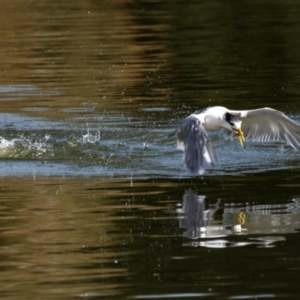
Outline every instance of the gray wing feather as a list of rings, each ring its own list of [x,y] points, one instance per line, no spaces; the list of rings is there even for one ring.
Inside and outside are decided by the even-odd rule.
[[[215,165],[218,163],[217,157],[210,141],[209,140],[207,133],[203,126],[201,124],[200,120],[194,116],[188,116],[182,123],[178,129],[177,133],[178,143],[179,148],[184,151],[184,162],[186,167],[191,173],[200,175],[204,173],[205,169],[205,161]]]
[[[241,118],[242,122],[242,130],[244,134],[245,139],[249,141],[256,142],[264,142],[273,141],[284,142],[299,151],[300,151],[300,125],[295,122],[289,118],[283,113],[279,111],[269,108],[262,108],[254,110],[246,111],[231,111],[229,112]],[[225,130],[225,136],[229,137],[233,137],[230,132]]]

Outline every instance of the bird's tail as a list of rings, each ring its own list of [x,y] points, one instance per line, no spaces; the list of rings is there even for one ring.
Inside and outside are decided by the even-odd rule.
[[[218,161],[213,147],[209,139],[206,131],[199,120],[195,117],[190,117],[185,119],[178,131],[178,143],[182,145],[182,149],[184,152],[184,162],[187,170],[194,174],[202,175],[205,171],[205,161],[213,165],[217,165]]]

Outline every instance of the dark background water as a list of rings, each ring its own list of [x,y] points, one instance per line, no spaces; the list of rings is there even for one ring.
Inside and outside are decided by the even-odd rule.
[[[236,142],[225,141],[221,133],[210,134],[220,161],[217,167],[208,167],[204,177],[192,177],[183,168],[182,155],[176,148],[176,141],[168,136],[184,116],[207,106],[220,105],[235,109],[250,109],[267,106],[283,111],[300,123],[299,90],[300,51],[300,4],[296,1],[237,1],[99,1],[19,1],[1,2],[0,85],[0,158],[1,175],[0,180],[0,247],[1,297],[5,299],[68,299],[86,298],[139,299],[206,298],[229,299],[278,298],[297,298],[299,293],[299,233],[300,173],[299,154],[285,144],[248,144],[243,150]]]

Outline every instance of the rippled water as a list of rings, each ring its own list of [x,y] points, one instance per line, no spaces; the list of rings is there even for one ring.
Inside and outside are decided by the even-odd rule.
[[[142,178],[149,178],[153,176],[174,177],[186,177],[190,175],[183,169],[182,155],[177,149],[175,138],[168,136],[179,123],[180,119],[175,123],[169,119],[170,110],[162,107],[145,110],[152,112],[151,121],[144,120],[143,116],[135,117],[127,113],[96,113],[86,108],[84,103],[82,109],[71,109],[72,113],[85,115],[55,120],[39,117],[31,117],[21,114],[2,113],[0,124],[3,129],[0,139],[0,155],[2,159],[3,169],[3,176],[20,174],[80,176],[84,175],[100,176],[104,178],[112,177],[125,178],[131,177]],[[222,132],[210,134],[221,163],[216,167],[208,167],[207,176],[225,174],[239,175],[245,173],[261,172],[265,170],[292,169],[299,167],[298,154],[290,147],[284,145],[271,143],[267,145],[248,143],[244,149],[239,146],[237,141],[224,141]],[[166,120],[160,120],[163,114]],[[145,109],[139,111],[144,114]],[[11,167],[12,159],[14,167]],[[16,88],[19,92],[21,87]],[[292,117],[297,120],[297,116]]]
[[[280,170],[269,174],[269,178],[262,174],[253,178],[218,177],[200,180],[194,179],[168,180],[162,179],[144,180],[103,180],[95,178],[58,178],[48,177],[25,179],[7,178],[1,180],[1,270],[2,274],[1,293],[8,298],[32,297],[67,298],[119,297],[139,299],[156,298],[204,297],[211,296],[226,298],[230,295],[241,297],[295,295],[298,289],[293,283],[299,271],[298,258],[299,198],[294,196],[298,191],[299,174],[290,173],[288,178],[274,184],[274,180],[283,174]],[[249,179],[253,188],[249,188]]]
[[[20,1],[2,2],[0,19],[2,38],[0,53],[1,62],[0,103],[0,167],[1,241],[0,245],[1,297],[5,299],[71,299],[84,298],[141,299],[206,298],[232,299],[275,298],[297,298],[299,294],[299,209],[300,155],[290,147],[280,144],[248,144],[242,149],[236,141],[225,141],[221,132],[210,134],[221,164],[215,167],[207,166],[207,171],[203,177],[192,177],[183,169],[182,154],[176,148],[176,140],[168,136],[188,114],[207,106],[222,105],[235,109],[249,109],[268,106],[281,110],[300,123],[299,94],[299,3],[274,1],[271,6],[261,1],[229,3],[192,1],[188,3],[153,1],[103,1],[99,2],[67,1]]]

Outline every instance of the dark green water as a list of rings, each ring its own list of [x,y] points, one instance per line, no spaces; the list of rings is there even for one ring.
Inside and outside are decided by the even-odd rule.
[[[0,169],[0,245],[1,299],[207,299],[261,299],[270,298],[297,299],[299,294],[300,162],[300,155],[288,146],[279,144],[247,144],[243,150],[236,141],[225,141],[221,132],[210,135],[220,161],[217,167],[208,167],[204,177],[192,177],[183,168],[182,155],[176,148],[176,141],[168,136],[184,116],[207,106],[221,105],[234,109],[250,109],[267,106],[283,111],[300,123],[299,89],[300,51],[300,5],[295,1],[250,1],[229,2],[213,1],[167,2],[163,1],[26,1],[7,1],[1,5],[0,84]]]

